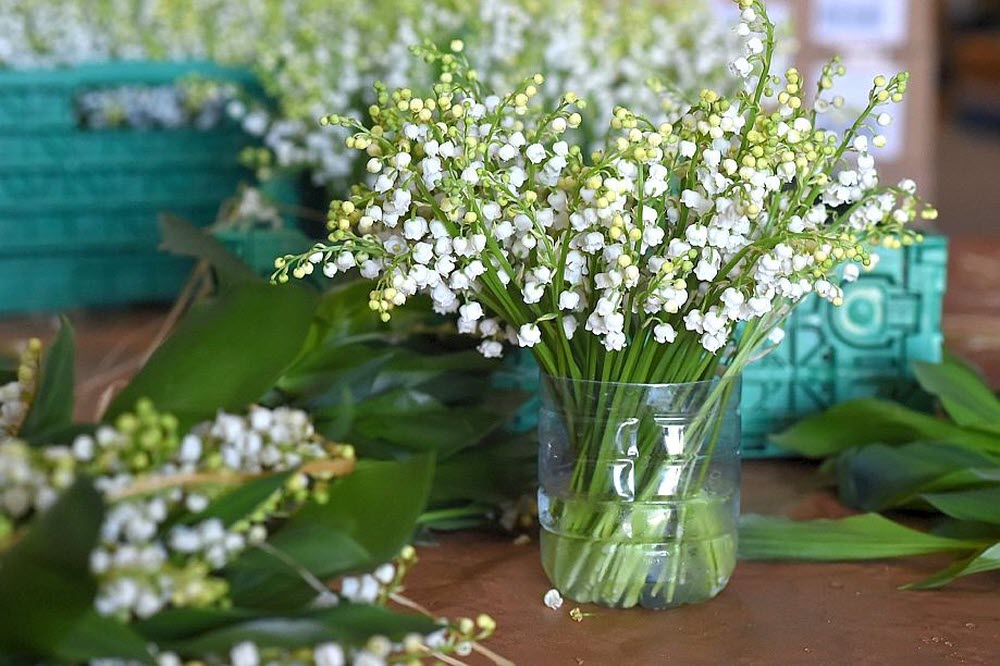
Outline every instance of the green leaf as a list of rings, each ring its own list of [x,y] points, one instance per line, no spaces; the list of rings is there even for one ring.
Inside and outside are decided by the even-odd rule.
[[[436,506],[461,501],[475,501],[496,504],[531,492],[536,485],[537,440],[533,433],[523,436],[509,436],[502,441],[471,448],[439,463],[435,475],[430,504]]]
[[[484,372],[498,369],[499,365],[496,361],[483,357],[479,352],[472,350],[434,354],[418,353],[404,349],[402,353],[397,355],[382,373],[380,380],[376,382],[377,391],[384,385],[394,386],[398,385],[415,386],[445,372]]]
[[[243,282],[262,282],[262,278],[256,275],[252,269],[233,254],[221,243],[205,231],[176,216],[167,213],[160,216],[160,226],[162,239],[161,248],[174,254],[191,257],[208,262],[214,269],[221,285],[234,285]]]
[[[476,408],[446,409],[424,412],[409,418],[395,418],[391,411],[357,416],[354,425],[356,444],[361,452],[365,451],[364,444],[366,440],[389,442],[405,450],[416,452],[435,452],[442,460],[481,441],[485,436],[502,425],[505,419],[494,412]]]
[[[297,607],[316,596],[317,592],[305,582],[295,567],[303,568],[322,581],[348,572],[368,570],[396,556],[413,535],[418,519],[425,508],[434,467],[433,456],[420,456],[401,461],[382,462],[360,461],[354,472],[330,485],[328,501],[323,504],[309,503],[294,515],[268,540],[268,550],[249,550],[228,568],[227,573],[235,603],[240,606],[285,609]]]
[[[341,529],[318,524],[297,524],[283,529],[269,540],[266,546],[248,550],[226,568],[225,577],[229,581],[231,598],[239,606],[287,611],[302,607],[318,595],[318,591],[303,578],[302,569],[321,581],[346,573],[363,569],[373,561],[372,555],[351,536]]]
[[[74,332],[69,320],[62,316],[58,335],[43,357],[40,377],[34,400],[19,430],[19,436],[34,444],[44,444],[46,438],[53,433],[71,426],[73,421],[75,373],[75,353]]]
[[[877,443],[896,445],[919,441],[943,441],[994,455],[1000,455],[1000,438],[983,432],[959,427],[938,418],[917,412],[890,401],[875,399],[863,399],[839,404],[822,413],[808,417],[772,439],[777,445],[811,458],[821,458],[837,454],[853,447]]]
[[[970,449],[939,443],[916,442],[895,447],[879,444],[874,444],[847,451],[838,457],[836,466],[840,498],[844,503],[865,511],[878,511],[907,504],[920,494],[946,482],[955,483],[960,479],[957,473],[970,472],[978,468],[988,469],[996,464],[993,459]],[[967,473],[964,477],[972,485],[981,485],[982,481],[977,482]]]
[[[188,637],[199,635],[211,630],[240,622],[259,618],[263,616],[259,611],[236,608],[168,608],[147,619],[138,621],[133,625],[136,631],[149,641],[159,643],[182,640]]]
[[[296,363],[277,383],[277,388],[285,394],[311,408],[338,406],[347,402],[357,402],[371,395],[375,377],[394,355],[401,353],[400,349],[377,349],[361,344],[352,344],[327,349],[315,350]]]
[[[1000,485],[995,485],[991,487],[979,488],[942,493],[928,493],[920,496],[925,500],[944,514],[959,520],[981,522],[1000,525]]]
[[[904,586],[902,589],[918,590],[923,589],[934,589],[945,585],[960,577],[991,571],[1000,570],[1000,541],[966,558],[958,560],[951,565],[924,580]]]
[[[187,656],[202,656],[208,654],[227,655],[232,646],[243,641],[252,641],[259,647],[273,647],[294,648],[331,641],[354,646],[364,645],[371,636],[380,635],[399,641],[408,633],[428,634],[440,629],[440,625],[425,617],[398,613],[376,606],[343,603],[335,607],[302,614],[251,619],[234,623],[183,639],[166,642],[165,647]]]
[[[88,566],[90,553],[96,543],[104,512],[102,499],[87,479],[80,478],[48,510],[34,520],[24,537],[0,557],[0,653],[14,654],[51,655],[59,643],[92,608],[96,585],[90,574]]]
[[[914,363],[914,371],[919,382],[926,391],[938,397],[951,418],[960,426],[989,430],[1000,434],[1000,401],[973,369],[952,356],[946,356],[945,360],[938,364],[920,362]]]
[[[52,648],[54,655],[63,660],[74,662],[86,662],[97,659],[121,659],[151,663],[147,642],[130,626],[119,620],[100,616],[94,611],[88,611],[81,616],[58,641]]]
[[[750,514],[743,516],[740,522],[739,545],[740,556],[746,559],[782,559],[824,561],[865,560],[949,552],[959,553],[982,547],[980,541],[950,539],[908,528],[877,514],[864,514],[836,520],[795,521],[785,518],[768,517]]]
[[[954,519],[947,517],[942,517],[934,523],[931,532],[936,535],[959,539],[977,540],[984,542],[989,542],[995,540],[1000,540],[1000,525]]]
[[[388,414],[397,415],[402,419],[417,417],[428,412],[442,411],[445,409],[444,405],[430,395],[411,388],[395,388],[360,402],[355,408],[355,417],[372,417],[381,418]]]
[[[241,410],[264,395],[298,354],[309,327],[316,298],[310,290],[294,285],[273,286],[261,283],[245,283],[224,294],[221,298],[190,313],[174,334],[156,351],[145,366],[111,404],[103,418],[109,420],[133,408],[137,400],[144,397],[151,399],[159,409],[177,416],[183,430],[214,415],[219,410]]]
[[[194,524],[213,518],[219,519],[227,527],[247,517],[254,512],[269,498],[285,484],[296,470],[267,475],[249,481],[212,501],[203,511],[185,516],[177,522],[184,524]]]
[[[413,334],[417,328],[426,328],[432,316],[429,298],[420,296],[409,299],[406,305],[393,311],[393,316],[389,323],[383,323],[368,307],[372,285],[368,280],[359,279],[342,283],[324,293],[317,308],[317,318],[326,325],[326,339],[344,343],[354,336],[376,333],[379,338],[390,339],[400,334],[405,336]]]
[[[289,520],[290,526],[310,524],[339,529],[349,535],[371,555],[373,565],[393,559],[409,541],[419,517],[424,510],[430,490],[434,468],[434,455],[423,455],[400,461],[377,462],[361,460],[351,474],[333,483],[329,491],[329,501],[324,504],[310,503]]]
[[[923,492],[940,492],[977,487],[1000,483],[1000,468],[995,466],[991,468],[974,468],[960,470],[943,476],[930,482],[923,488]]]

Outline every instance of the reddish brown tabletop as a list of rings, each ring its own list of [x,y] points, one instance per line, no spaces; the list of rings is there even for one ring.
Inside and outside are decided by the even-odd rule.
[[[542,596],[550,587],[541,569],[536,544],[514,545],[509,539],[477,534],[458,534],[442,538],[439,545],[420,549],[421,560],[411,577],[407,594],[437,614],[452,616],[489,612],[499,623],[497,635],[486,645],[517,664],[549,666],[679,664],[839,665],[1000,664],[1000,576],[971,577],[943,591],[903,593],[895,588],[930,573],[945,563],[936,558],[854,564],[740,563],[728,588],[713,602],[668,611],[608,610],[582,605],[581,610],[596,614],[575,623],[567,613],[574,605],[568,602],[557,612],[543,606]],[[830,495],[815,488],[813,469],[806,464],[790,462],[750,462],[745,465],[744,504],[748,511],[787,514],[802,517],[839,515],[844,511]]]

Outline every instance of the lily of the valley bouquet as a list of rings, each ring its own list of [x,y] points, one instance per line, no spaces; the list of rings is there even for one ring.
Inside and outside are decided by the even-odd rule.
[[[773,345],[789,312],[808,293],[841,304],[840,278],[851,279],[875,261],[872,243],[894,246],[920,239],[904,227],[920,213],[930,217],[910,181],[887,187],[879,182],[871,149],[885,143],[877,128],[892,122],[884,108],[902,99],[909,76],[876,77],[865,110],[843,135],[820,129],[822,112],[843,102],[829,92],[843,67],[834,59],[810,87],[795,68],[778,77],[769,71],[776,44],[763,0],[738,0],[745,51],[731,66],[745,84],[733,98],[708,90],[676,123],[656,125],[625,107],[616,108],[607,147],[590,155],[574,142],[585,102],[569,92],[556,108],[539,108],[533,102],[543,79],[537,75],[506,95],[484,89],[457,41],[446,54],[428,46],[416,52],[441,70],[432,93],[378,86],[368,125],[335,114],[322,120],[353,129],[347,145],[367,154],[370,181],[330,207],[330,238],[301,255],[278,258],[276,281],[322,272],[329,277],[354,269],[375,282],[369,305],[385,321],[414,294],[428,293],[438,313],[456,313],[459,330],[481,338],[481,353],[498,357],[507,343],[531,350],[543,372],[539,501],[544,568],[560,591],[579,601],[660,607],[710,598],[723,588],[735,564],[735,516],[738,511],[738,421],[734,409],[742,368]]]

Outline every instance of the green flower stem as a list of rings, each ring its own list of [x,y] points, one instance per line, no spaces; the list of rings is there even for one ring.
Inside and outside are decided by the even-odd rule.
[[[570,440],[577,445],[578,461],[572,475],[570,493],[583,502],[563,502],[556,509],[564,531],[590,537],[582,541],[557,536],[549,569],[559,588],[576,601],[595,601],[614,606],[636,606],[653,576],[648,553],[643,545],[663,541],[663,525],[650,525],[638,520],[623,521],[619,511],[630,504],[606,499],[611,491],[609,478],[592,472],[592,465],[600,472],[609,461],[620,458],[617,417],[638,413],[640,397],[626,390],[601,389],[596,399],[587,392],[594,385],[585,385],[558,397],[564,413],[591,413],[598,418],[582,427],[567,418]],[[695,506],[707,468],[695,477],[696,464],[687,467],[677,498],[680,528],[669,559],[672,568],[660,568],[652,595],[657,596],[665,583],[671,583],[664,604],[673,606],[677,600],[676,582],[681,573],[705,576],[694,585],[707,597],[712,595],[731,569],[734,556],[733,545],[710,543],[696,547],[694,556],[686,557],[684,534],[710,535],[722,532],[710,505]],[[612,387],[611,376],[619,383],[665,383],[662,378],[696,381],[714,373],[718,358],[708,354],[689,354],[677,348],[676,361],[657,359],[640,345],[604,357],[601,386]],[[688,441],[708,441],[702,460],[710,459],[721,430],[720,413],[731,397],[735,382],[721,381],[687,429]],[[635,469],[637,491],[632,504],[640,506],[658,495],[657,469]],[[662,431],[648,425],[639,432],[637,461],[650,458],[661,444]],[[662,372],[650,373],[655,364],[662,365]],[[746,334],[754,338],[752,329]]]

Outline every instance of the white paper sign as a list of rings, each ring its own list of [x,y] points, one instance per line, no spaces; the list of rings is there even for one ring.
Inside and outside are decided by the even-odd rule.
[[[878,48],[898,46],[905,41],[909,19],[910,7],[909,0],[814,0],[810,27],[813,41],[825,45],[834,45],[863,43]]]

